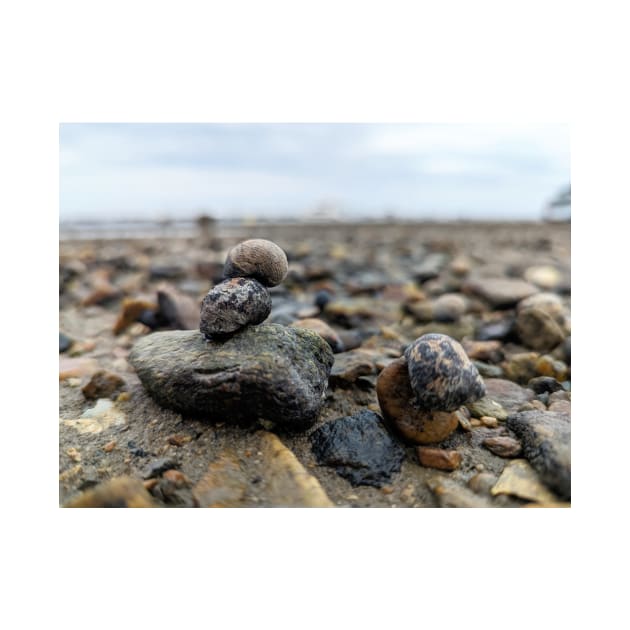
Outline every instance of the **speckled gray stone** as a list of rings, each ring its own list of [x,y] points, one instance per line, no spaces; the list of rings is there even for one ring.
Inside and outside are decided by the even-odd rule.
[[[419,408],[427,410],[454,411],[464,404],[472,402],[485,395],[484,383],[477,369],[467,356],[461,344],[446,335],[430,333],[419,337],[405,350],[411,386]]]
[[[202,302],[199,329],[207,338],[222,338],[230,335],[246,326],[259,324],[267,318],[271,310],[271,298],[267,289],[256,280],[249,278],[233,278],[219,283],[209,291]]]
[[[233,424],[247,424],[263,419],[291,430],[305,430],[315,423],[323,404],[330,371],[334,358],[329,345],[318,335],[310,330],[290,328],[272,323],[247,328],[224,341],[207,341],[199,331],[173,331],[150,334],[138,340],[132,349],[129,359],[149,395],[160,405],[188,415]]]

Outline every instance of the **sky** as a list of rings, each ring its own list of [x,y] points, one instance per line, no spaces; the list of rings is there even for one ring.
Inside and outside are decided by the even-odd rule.
[[[504,220],[540,219],[544,205],[570,184],[569,125],[511,124],[262,124],[216,124],[180,123],[174,124],[68,123],[60,125],[60,221],[79,220],[193,218],[204,212],[219,218],[305,218],[322,209],[341,218],[379,218],[387,215],[413,219],[481,219]]]

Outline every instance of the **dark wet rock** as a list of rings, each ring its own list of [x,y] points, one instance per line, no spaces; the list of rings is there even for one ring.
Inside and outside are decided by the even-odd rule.
[[[247,328],[224,341],[206,341],[199,331],[174,331],[154,334],[141,338],[132,349],[129,359],[149,394],[161,405],[189,415],[232,423],[250,423],[258,419],[265,419],[289,429],[304,430],[316,421],[323,403],[330,371],[334,358],[329,346],[320,336],[308,330],[295,329],[273,324],[263,324]]]
[[[353,485],[364,485],[380,487],[391,481],[393,474],[400,471],[405,454],[405,450],[389,433],[385,427],[380,416],[372,411],[363,410],[354,415],[339,418],[323,425],[311,434],[311,445],[318,462],[323,465],[334,467],[337,473],[348,480]]]
[[[478,278],[466,280],[462,288],[466,291],[479,296],[488,302],[491,307],[496,308],[507,308],[512,307],[522,300],[538,292],[538,288],[530,283],[518,279],[502,278]]]
[[[148,479],[156,477],[168,470],[179,468],[180,464],[177,460],[171,457],[167,457],[163,458],[157,459],[149,463],[142,473],[143,479]]]
[[[454,411],[464,404],[480,398],[485,394],[484,384],[476,368],[458,342],[446,335],[434,334],[427,334],[415,340],[405,351],[408,367],[411,386],[419,407],[428,410]]]
[[[521,440],[524,455],[540,476],[543,482],[563,499],[571,499],[571,426],[569,414],[550,411],[531,410],[514,414],[508,418],[507,425]]]
[[[476,331],[475,338],[480,341],[489,341],[493,340],[504,341],[510,338],[514,333],[515,318],[511,317],[508,317],[503,319],[484,323],[479,326]]]
[[[437,443],[443,440],[456,430],[461,420],[458,412],[428,411],[419,408],[414,394],[411,388],[406,359],[402,357],[393,361],[380,372],[376,385],[378,401],[383,415],[397,433],[407,441],[418,444],[428,444]]]
[[[65,505],[69,508],[148,508],[157,507],[141,481],[127,476],[112,478],[88,490]]]
[[[247,278],[232,278],[217,285],[209,291],[202,302],[199,327],[202,333],[209,338],[220,338],[230,335],[247,326],[259,324],[265,320],[271,311],[271,298],[266,288],[255,279]]]
[[[68,351],[74,342],[72,338],[65,334],[59,331],[59,353],[62,353]]]
[[[270,241],[262,239],[251,239],[240,243],[229,251],[226,260],[224,274],[226,278],[235,278],[239,277],[254,278],[266,287],[272,287],[280,284],[287,274],[288,270],[288,262],[285,252],[277,245]]]
[[[485,381],[487,396],[490,399],[498,403],[508,412],[512,412],[517,411],[520,406],[534,398],[534,392],[511,381],[503,379],[486,379]]]
[[[483,440],[482,445],[499,457],[508,458],[516,457],[520,455],[523,450],[519,441],[509,436],[493,436]]]
[[[541,394],[546,393],[550,394],[562,390],[562,386],[555,378],[544,376],[532,378],[526,386],[537,394]]]
[[[89,382],[82,387],[82,392],[85,398],[89,400],[95,400],[101,398],[108,398],[122,390],[126,385],[125,380],[115,373],[105,370],[100,370],[93,374]]]

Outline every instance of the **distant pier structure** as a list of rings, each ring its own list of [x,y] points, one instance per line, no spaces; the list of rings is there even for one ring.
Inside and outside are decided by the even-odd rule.
[[[543,210],[543,220],[550,222],[569,222],[571,219],[571,188],[569,185],[568,187],[551,200]]]

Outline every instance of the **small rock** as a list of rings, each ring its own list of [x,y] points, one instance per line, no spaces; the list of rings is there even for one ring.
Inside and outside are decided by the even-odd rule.
[[[568,401],[561,400],[559,401],[555,401],[550,404],[548,408],[549,411],[562,413],[569,414],[571,413],[571,403]]]
[[[517,434],[521,441],[524,455],[540,475],[542,480],[563,499],[571,499],[571,426],[569,414],[550,411],[531,410],[512,415],[508,418],[507,426]]]
[[[156,302],[143,299],[130,298],[126,298],[122,300],[121,310],[113,329],[114,334],[118,335],[128,328],[131,324],[141,319],[144,314],[152,314],[155,319],[158,308],[157,300]]]
[[[446,335],[434,334],[427,334],[415,340],[405,351],[411,386],[419,407],[428,410],[453,411],[462,405],[478,399],[485,395],[485,386],[478,372],[459,343]]]
[[[461,463],[461,454],[456,450],[448,450],[423,446],[418,446],[416,449],[419,461],[422,466],[432,468],[449,471],[457,470]]]
[[[81,461],[81,457],[80,453],[76,448],[72,447],[68,449],[67,448],[66,453],[71,460],[75,462],[79,462]]]
[[[82,357],[78,358],[74,358],[60,357],[59,364],[59,380],[62,381],[70,378],[90,376],[94,374],[99,368],[97,360],[93,358]]]
[[[228,252],[224,272],[225,278],[234,278],[238,277],[253,278],[265,286],[272,287],[281,283],[288,273],[288,262],[285,252],[277,245],[270,241],[262,239],[251,239],[238,244]]]
[[[526,269],[524,273],[524,277],[526,281],[534,284],[545,290],[553,290],[561,286],[564,281],[564,274],[559,270],[557,268],[550,265],[536,265]]]
[[[481,324],[476,331],[475,338],[480,341],[503,341],[507,339],[513,334],[515,323],[515,319],[512,317],[508,317],[500,320],[488,322]]]
[[[155,460],[149,463],[149,464],[144,470],[142,474],[143,479],[150,479],[158,476],[165,471],[170,469],[179,468],[180,465],[178,461],[170,457],[166,457]]]
[[[85,492],[65,505],[68,508],[151,508],[156,506],[141,481],[130,477],[123,476],[114,478],[95,487]]]
[[[466,405],[472,416],[476,418],[491,417],[504,422],[507,419],[508,415],[507,411],[497,402],[489,396],[484,396],[478,400]]]
[[[448,256],[438,252],[429,254],[423,259],[421,263],[412,269],[412,276],[421,283],[437,277],[448,262]]]
[[[82,414],[79,419],[63,420],[64,425],[73,428],[82,434],[96,434],[113,427],[126,425],[127,419],[125,415],[110,399],[98,399],[95,406]]]
[[[509,436],[496,436],[487,438],[482,441],[482,445],[496,455],[502,457],[507,458],[516,457],[520,455],[522,451],[521,445],[519,441]]]
[[[349,383],[355,383],[359,377],[375,374],[376,370],[373,358],[368,354],[359,350],[354,351],[343,352],[336,355],[330,374],[330,384],[332,387]]]
[[[199,303],[195,300],[179,291],[170,285],[166,284],[161,284],[157,290],[158,312],[158,318],[162,326],[177,330],[195,330],[199,328],[200,322],[200,312]]]
[[[126,386],[125,380],[115,373],[104,370],[100,370],[95,373],[87,384],[82,388],[82,392],[85,398],[89,400],[94,400],[100,398],[108,398]]]
[[[434,495],[440,507],[447,508],[483,508],[492,507],[491,502],[487,499],[476,494],[467,488],[441,475],[442,476],[427,480],[427,485]]]
[[[520,307],[517,312],[516,323],[516,331],[523,344],[532,349],[543,352],[550,351],[561,343],[565,337],[565,333],[563,329],[547,311],[542,308],[534,306],[528,308]]]
[[[514,381],[520,384],[527,384],[533,378],[539,374],[537,367],[537,363],[539,359],[539,355],[534,352],[528,352],[526,353],[518,353],[513,355],[502,364],[503,369],[506,376],[509,380]]]
[[[344,352],[345,348],[339,336],[330,326],[320,319],[314,318],[306,318],[294,322],[290,324],[291,327],[300,328],[306,328],[315,332],[321,336],[330,346],[333,353],[339,353]]]
[[[65,352],[69,350],[74,342],[74,340],[67,335],[59,331],[59,353]]]
[[[511,381],[503,379],[486,379],[485,382],[487,394],[487,398],[500,404],[508,413],[516,411],[520,406],[534,398],[534,392]],[[489,412],[481,415],[493,415],[498,418],[501,419],[495,412]]]
[[[468,306],[468,301],[462,296],[458,294],[444,294],[433,301],[433,320],[440,322],[457,322],[466,313]]]
[[[167,442],[172,445],[180,447],[192,440],[192,436],[185,434],[174,434],[167,437]]]
[[[504,359],[504,355],[501,342],[497,340],[492,340],[482,341],[464,340],[462,343],[464,350],[470,359],[476,361],[482,361],[492,363],[498,363]]]
[[[470,279],[465,282],[462,288],[467,292],[472,293],[481,297],[489,303],[494,309],[512,307],[522,300],[538,292],[538,288],[530,283],[518,279],[500,278],[480,278],[476,279]]]
[[[485,426],[489,428],[496,428],[498,425],[498,421],[496,417],[488,416],[481,416],[480,420],[484,427]]]
[[[334,357],[328,344],[318,335],[308,330],[290,328],[274,324],[263,324],[244,329],[225,341],[206,341],[199,331],[171,331],[151,334],[139,339],[134,346],[129,358],[148,393],[161,405],[179,412],[214,420],[249,424],[258,419],[270,420],[291,430],[305,430],[316,421],[324,401],[330,370]]]
[[[508,463],[504,469],[499,479],[490,492],[494,496],[501,494],[508,494],[524,499],[540,502],[556,501],[556,497],[542,484],[537,474],[527,461],[523,459],[517,459]]]
[[[184,276],[186,272],[184,268],[178,265],[152,265],[149,270],[149,276],[150,280],[173,280]]]
[[[549,394],[563,390],[562,386],[556,379],[546,376],[538,376],[540,377],[535,377],[528,382],[527,386],[536,394],[550,393]]]
[[[399,434],[409,441],[421,444],[437,443],[443,440],[455,431],[460,421],[460,415],[456,412],[428,411],[419,408],[411,387],[406,360],[402,356],[383,369],[379,375],[376,386],[378,401],[384,417],[390,422]]]
[[[504,372],[501,367],[496,365],[492,365],[479,361],[473,361],[473,362],[479,373],[483,378],[501,378],[504,376]]]
[[[314,300],[314,304],[320,311],[325,309],[326,305],[332,300],[332,295],[329,291],[323,290],[319,290],[315,295]]]
[[[470,479],[467,486],[476,493],[479,494],[485,494],[489,495],[493,486],[497,483],[498,477],[492,473],[486,472],[479,472]]]
[[[342,417],[326,423],[314,431],[311,435],[312,450],[320,464],[334,467],[337,473],[348,480],[353,485],[366,485],[380,487],[390,482],[393,474],[400,471],[405,454],[404,448],[393,439],[386,429],[379,414],[363,410],[352,416]]]
[[[236,456],[230,451],[225,451],[213,462],[209,465],[206,473],[193,489],[194,502],[196,506],[206,508],[237,507],[242,505],[247,489],[247,478]]]
[[[265,320],[271,311],[271,298],[267,289],[255,279],[247,278],[232,278],[217,285],[206,295],[201,305],[200,330],[208,338],[224,338],[249,325],[259,324]]]
[[[560,382],[566,381],[570,373],[567,365],[563,362],[554,358],[549,355],[543,355],[535,362],[535,370],[537,374],[551,377]]]
[[[108,453],[112,451],[116,446],[117,443],[114,439],[106,444],[102,447],[103,451]]]

